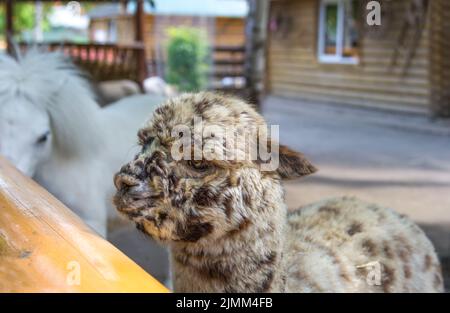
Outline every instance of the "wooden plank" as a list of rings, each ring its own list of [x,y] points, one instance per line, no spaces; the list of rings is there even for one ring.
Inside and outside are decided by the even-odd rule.
[[[241,46],[232,46],[220,45],[216,45],[213,47],[213,51],[215,52],[219,52],[238,53],[245,53],[245,47],[240,45]]]
[[[213,72],[212,72],[208,75],[210,76],[218,78],[231,77],[243,77],[245,76],[243,71],[215,71]]]
[[[8,162],[0,156],[0,292],[167,292],[167,289],[121,252],[89,228],[71,211],[34,181],[24,176]]]
[[[215,59],[213,62],[214,65],[217,66],[227,66],[225,65],[232,66],[242,66],[244,65],[244,61],[243,59],[239,60],[223,59]]]

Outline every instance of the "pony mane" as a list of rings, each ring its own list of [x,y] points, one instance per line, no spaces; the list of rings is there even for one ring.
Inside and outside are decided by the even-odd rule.
[[[0,98],[23,96],[35,100],[40,100],[35,103],[47,103],[47,99],[56,93],[61,86],[70,78],[71,84],[75,84],[84,89],[84,93],[93,98],[93,93],[88,82],[84,79],[82,74],[69,59],[59,52],[41,52],[37,48],[33,48],[23,55],[19,55],[17,60],[8,55],[0,55]]]
[[[61,152],[69,156],[86,152],[93,149],[98,145],[99,137],[98,121],[100,108],[96,102],[94,94],[88,82],[71,61],[60,52],[41,52],[35,48],[15,59],[7,55],[0,56],[0,104],[12,101],[20,97],[24,98],[43,108],[49,114],[54,137],[55,147]]]

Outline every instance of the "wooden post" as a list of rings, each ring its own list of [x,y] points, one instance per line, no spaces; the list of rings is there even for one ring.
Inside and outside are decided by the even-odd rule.
[[[450,45],[449,40],[450,36],[448,32],[450,25],[448,17],[450,10],[450,4],[448,0],[432,0],[430,4],[429,12],[430,16],[429,20],[430,26],[428,30],[429,36],[429,77],[431,89],[429,99],[431,107],[431,113],[433,117],[437,117],[450,118]]]
[[[249,100],[258,107],[260,106],[261,98],[264,87],[266,49],[265,47],[267,38],[267,28],[269,16],[270,0],[248,0],[249,6],[249,14],[246,21],[246,64],[245,69]]]
[[[13,49],[11,40],[13,35],[14,35],[13,16],[13,1],[11,0],[6,0],[6,8],[5,12],[6,16],[6,21],[5,30],[7,45],[7,49],[8,53],[12,54],[13,53]]]
[[[0,158],[0,292],[164,292],[168,290],[115,247],[92,231],[70,210],[35,182],[18,171],[4,158]]]
[[[120,10],[121,12],[119,13],[123,14],[126,14],[128,2],[128,0],[120,0]]]
[[[147,76],[147,69],[145,49],[144,34],[144,0],[136,0],[135,26],[135,41],[144,45],[144,49],[141,50],[138,55],[137,65],[138,73],[138,80],[141,86],[141,90],[143,91],[143,83]]]

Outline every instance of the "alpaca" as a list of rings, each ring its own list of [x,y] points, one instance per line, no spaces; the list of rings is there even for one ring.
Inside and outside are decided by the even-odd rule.
[[[256,138],[258,125],[267,128],[265,121],[251,106],[240,100],[209,93],[183,94],[170,100],[156,110],[152,118],[138,133],[142,149],[131,162],[123,166],[113,179],[117,190],[113,201],[119,212],[135,222],[139,230],[160,242],[170,247],[173,282],[175,292],[439,292],[443,290],[442,276],[438,259],[432,245],[421,230],[409,219],[390,210],[349,198],[327,200],[288,213],[283,197],[282,179],[296,178],[315,172],[315,168],[300,154],[282,145],[276,153],[280,162],[277,168],[263,171],[263,160],[247,158],[248,144],[238,145],[236,153],[247,157],[237,160],[224,160],[218,156],[230,147],[218,133],[222,128],[231,129],[239,136],[243,128],[251,138]],[[176,153],[188,148],[188,157],[200,149],[204,155],[193,160],[180,158]],[[195,120],[201,117],[203,131],[195,131]],[[217,133],[204,131],[208,125],[216,128]],[[212,147],[209,157],[205,157],[206,146]],[[180,147],[179,140],[189,143]],[[193,152],[189,150],[194,139]],[[183,127],[191,132],[181,132]]]

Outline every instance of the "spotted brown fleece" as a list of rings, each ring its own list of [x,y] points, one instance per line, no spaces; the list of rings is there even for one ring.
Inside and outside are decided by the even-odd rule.
[[[348,198],[329,200],[287,213],[281,179],[299,177],[312,173],[316,170],[302,155],[284,146],[280,147],[280,167],[274,172],[261,172],[261,160],[223,161],[219,160],[175,161],[170,152],[176,138],[171,133],[176,124],[186,125],[192,129],[194,116],[202,117],[204,125],[213,125],[236,130],[241,126],[253,136],[258,125],[266,125],[264,119],[249,105],[239,100],[210,93],[188,94],[169,100],[155,112],[152,118],[138,133],[142,150],[134,160],[122,167],[114,181],[118,190],[114,200],[117,209],[134,222],[141,231],[170,247],[175,292],[406,292],[411,291],[430,292],[443,291],[442,277],[438,260],[431,244],[420,229],[409,220],[389,210]],[[226,145],[210,134],[203,134],[203,147],[209,142],[214,142],[221,147]],[[369,264],[379,264],[379,281],[367,278],[376,278]],[[244,145],[236,147],[240,153],[247,153]]]

